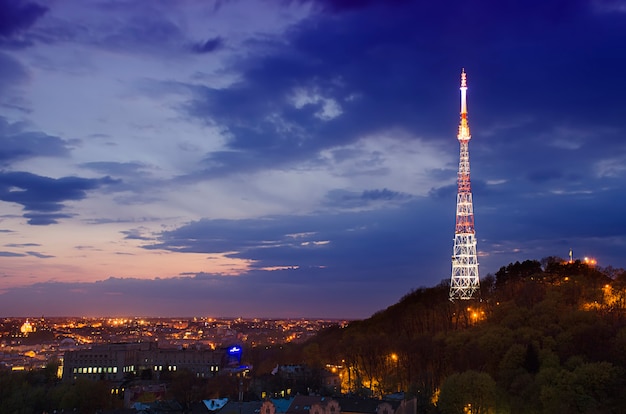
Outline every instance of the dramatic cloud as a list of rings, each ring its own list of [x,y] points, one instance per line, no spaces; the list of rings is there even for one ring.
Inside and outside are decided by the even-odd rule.
[[[508,2],[340,0],[215,2],[66,1],[50,3],[0,2],[7,13],[0,18],[0,195],[3,207],[1,233],[6,236],[0,292],[0,314],[45,308],[40,296],[52,291],[65,301],[45,306],[55,313],[105,313],[105,299],[115,298],[120,313],[157,314],[320,315],[365,317],[421,285],[432,285],[450,277],[458,166],[459,72],[467,71],[472,185],[481,276],[513,261],[573,254],[595,256],[601,265],[625,267],[626,225],[622,208],[626,201],[625,89],[623,79],[626,15],[619,1]],[[80,291],[101,299],[90,303],[72,292]]]
[[[459,2],[458,7],[415,4],[411,2],[399,10],[398,5],[360,4],[352,12],[331,17],[317,17],[298,26],[288,33],[288,41],[267,42],[258,53],[235,63],[232,70],[241,74],[241,80],[226,88],[197,87],[197,97],[189,107],[190,113],[227,129],[229,151],[211,152],[206,159],[206,171],[210,176],[243,168],[264,169],[271,165],[293,165],[321,150],[359,139],[365,132],[403,125],[426,139],[440,139],[449,123],[450,106],[441,106],[443,91],[432,87],[452,78],[457,67],[450,67],[450,72],[440,70],[446,62],[432,62],[429,57],[441,50],[461,61],[490,62],[499,54],[497,79],[488,79],[480,66],[470,75],[471,116],[480,117],[479,128],[515,116],[542,117],[528,124],[500,130],[493,144],[505,151],[522,155],[514,158],[527,166],[534,155],[538,164],[563,159],[552,155],[557,146],[549,147],[553,131],[544,129],[547,121],[580,126],[568,130],[578,135],[580,127],[595,132],[587,136],[555,136],[553,140],[578,140],[582,147],[593,144],[597,151],[611,152],[607,147],[598,148],[598,142],[614,142],[611,130],[596,131],[596,122],[620,124],[615,105],[623,107],[622,99],[612,86],[620,79],[611,45],[618,48],[621,41],[618,34],[599,30],[606,22],[585,10],[584,3],[573,2],[565,9],[550,7],[521,7],[507,12],[495,1],[494,9],[486,14],[482,8],[470,8]],[[586,101],[578,97],[566,108],[556,102],[574,85],[587,91],[583,96],[602,96],[590,112]],[[594,61],[607,61],[603,76],[589,78],[581,71]],[[543,21],[545,25],[531,26],[522,19],[513,19],[518,12]],[[480,30],[466,31],[457,21],[479,21]],[[538,69],[536,62],[544,61],[553,55],[550,67]],[[513,102],[528,104],[521,114],[513,110]],[[546,41],[548,24],[557,26]],[[335,107],[335,116],[320,116],[330,111],[329,106]],[[498,97],[493,102],[482,99],[486,95]],[[518,36],[521,32],[528,34],[525,41]],[[536,145],[547,147],[540,154]],[[576,154],[588,154],[587,147]],[[534,46],[525,48],[523,41]],[[542,86],[551,84],[550,91]],[[497,92],[505,90],[515,94]]]
[[[85,199],[88,191],[107,185],[115,184],[117,182],[108,177],[97,179],[88,179],[76,177],[64,177],[57,179],[37,175],[25,172],[0,172],[0,200],[20,204],[26,212],[23,217],[28,218],[28,223],[34,225],[57,224],[59,219],[71,217],[71,215],[59,213],[65,206],[62,202]]]
[[[13,0],[0,0],[0,9],[2,12],[0,15],[0,36],[5,37],[9,37],[16,33],[29,27],[49,9],[36,3],[27,1]]]
[[[68,157],[69,151],[66,142],[60,138],[52,136],[39,132],[34,132],[26,131],[24,125],[16,124],[11,124],[0,116],[0,143],[2,144],[0,148],[0,163],[7,166],[15,162],[30,158],[39,157]]]

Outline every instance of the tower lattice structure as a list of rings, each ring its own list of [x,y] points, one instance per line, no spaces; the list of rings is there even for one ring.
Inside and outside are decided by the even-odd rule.
[[[460,152],[459,167],[457,177],[456,223],[452,261],[452,272],[449,296],[451,300],[473,298],[479,289],[479,278],[472,197],[470,177],[470,166],[468,144],[471,138],[467,115],[467,105],[466,101],[467,85],[466,73],[463,69],[461,76],[461,111],[457,137],[460,144]]]

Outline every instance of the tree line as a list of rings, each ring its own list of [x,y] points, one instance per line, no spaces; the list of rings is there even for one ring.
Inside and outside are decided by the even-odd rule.
[[[346,328],[329,328],[304,345],[302,356],[311,365],[326,363],[342,367],[343,391],[363,395],[380,396],[401,390],[418,398],[420,412],[445,413],[544,413],[565,412],[570,413],[625,412],[626,399],[619,390],[623,388],[626,363],[626,272],[622,269],[594,267],[578,261],[570,262],[554,257],[544,259],[511,263],[481,281],[480,297],[474,300],[451,302],[448,298],[449,284],[446,280],[436,287],[415,289],[395,304],[365,320],[352,322]],[[317,351],[307,359],[307,349]]]

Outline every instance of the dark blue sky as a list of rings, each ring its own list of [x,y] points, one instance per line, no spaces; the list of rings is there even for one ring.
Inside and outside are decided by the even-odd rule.
[[[458,159],[459,77],[462,67],[467,71],[471,168],[480,268],[483,276],[513,261],[556,256],[595,257],[601,266],[625,267],[626,85],[626,1],[602,1],[319,1],[84,1],[44,2],[0,0],[0,259],[0,315],[175,315],[363,318],[390,305],[412,289],[450,278]]]

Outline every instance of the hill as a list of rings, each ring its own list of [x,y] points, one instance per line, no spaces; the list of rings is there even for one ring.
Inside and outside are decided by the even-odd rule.
[[[381,395],[401,390],[418,397],[422,412],[494,412],[529,413],[624,412],[626,400],[622,393],[626,363],[626,273],[623,269],[598,268],[579,262],[568,263],[556,258],[546,258],[541,261],[531,260],[509,264],[481,281],[481,296],[478,300],[452,302],[448,300],[448,283],[412,291],[395,304],[365,320],[352,322],[345,328],[336,327],[324,331],[303,346],[303,354],[311,365],[327,364],[341,367],[343,390],[358,394]]]

